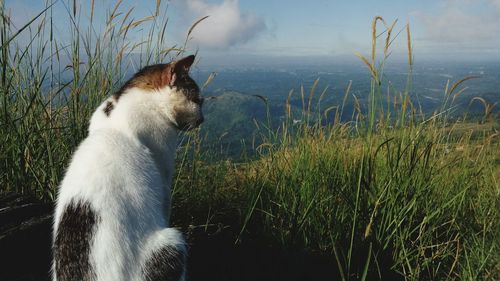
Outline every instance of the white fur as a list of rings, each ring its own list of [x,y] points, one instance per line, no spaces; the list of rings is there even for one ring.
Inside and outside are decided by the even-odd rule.
[[[201,109],[195,104],[187,100],[181,92],[167,86],[161,90],[150,91],[134,88],[128,90],[120,96],[118,101],[111,97],[99,106],[91,118],[89,129],[89,135],[80,145],[74,155],[59,190],[54,221],[54,235],[57,231],[63,210],[72,201],[82,200],[89,203],[100,220],[91,245],[90,260],[99,281],[124,280],[141,280],[142,267],[153,251],[165,245],[176,245],[184,249],[184,240],[178,231],[169,227],[171,181],[173,174],[178,131],[176,124],[174,107],[188,109],[194,122],[201,117]],[[108,101],[112,101],[115,106],[108,117],[103,111]]]

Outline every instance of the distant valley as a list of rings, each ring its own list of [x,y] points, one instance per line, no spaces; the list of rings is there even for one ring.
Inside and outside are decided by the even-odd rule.
[[[320,106],[322,110],[334,105],[341,105],[347,85],[352,81],[352,86],[346,102],[342,119],[348,122],[352,117],[354,98],[358,99],[363,111],[367,109],[370,77],[364,65],[358,63],[334,65],[288,66],[216,68],[203,68],[193,69],[193,76],[201,86],[212,71],[217,72],[217,76],[202,93],[208,98],[203,109],[207,119],[202,127],[202,134],[207,141],[230,145],[234,149],[241,146],[241,140],[245,141],[247,146],[253,143],[257,129],[255,121],[262,123],[267,122],[265,103],[257,95],[264,97],[269,101],[270,116],[274,127],[278,126],[284,115],[285,101],[292,90],[291,106],[293,111],[300,112],[302,107],[301,86],[304,91],[306,102],[315,80],[319,79],[312,101],[312,109],[314,110],[322,93],[324,93]],[[410,86],[410,92],[416,107],[420,104],[423,111],[429,113],[440,109],[445,98],[444,92],[447,84],[449,90],[454,83],[467,76],[477,76],[477,78],[467,81],[455,90],[454,94],[460,93],[455,97],[452,115],[458,116],[466,111],[479,115],[484,111],[483,105],[477,101],[470,104],[473,97],[481,97],[492,104],[500,101],[500,64],[477,63],[468,65],[440,64],[428,63],[414,69]],[[404,64],[387,67],[382,87],[390,92],[390,104],[394,103],[394,95],[407,89],[408,68]],[[382,98],[383,105],[387,107],[387,91]]]

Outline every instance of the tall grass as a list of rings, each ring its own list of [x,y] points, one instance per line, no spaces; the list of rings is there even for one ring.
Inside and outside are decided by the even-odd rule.
[[[53,25],[54,17],[53,10],[55,4],[47,3],[47,8],[22,27],[14,27],[2,0],[0,32],[1,36],[1,52],[0,65],[2,69],[0,84],[1,105],[0,114],[0,129],[1,141],[0,168],[2,175],[0,182],[3,190],[13,190],[23,192],[33,192],[42,197],[54,199],[55,191],[70,156],[76,146],[86,135],[89,117],[100,102],[118,88],[128,73],[136,71],[144,65],[167,61],[183,52],[181,47],[167,47],[166,36],[167,16],[160,0],[152,15],[137,19],[133,15],[133,8],[121,7],[123,1],[118,1],[107,13],[106,19],[98,23],[94,17],[95,2],[91,1],[90,11],[81,9],[77,1],[61,2],[55,3],[66,7],[67,13],[57,17],[67,17],[67,26],[56,29]],[[69,33],[69,39],[65,38]]]
[[[408,51],[408,80],[404,90],[395,89],[383,71],[389,56],[395,22],[387,26],[382,18],[376,17],[373,22],[373,47],[371,59],[358,55],[367,67],[372,80],[368,110],[364,112],[356,97],[350,93],[351,81],[346,87],[341,104],[321,109],[321,103],[326,91],[321,92],[317,107],[311,106],[317,90],[315,82],[309,92],[301,88],[302,111],[297,114],[291,108],[292,90],[289,94],[285,106],[285,117],[278,129],[269,119],[259,126],[263,143],[256,149],[261,158],[239,165],[228,161],[209,166],[200,159],[188,169],[180,167],[177,185],[178,212],[188,209],[190,214],[197,214],[188,222],[201,225],[234,223],[234,217],[239,218],[237,243],[249,236],[271,241],[287,249],[306,249],[330,255],[339,269],[339,280],[391,279],[396,275],[406,280],[497,280],[500,268],[498,214],[499,201],[498,162],[499,153],[497,127],[491,117],[492,104],[485,102],[485,119],[491,122],[486,125],[475,125],[464,116],[454,122],[450,122],[456,96],[464,91],[463,83],[475,77],[465,77],[444,89],[442,110],[429,115],[424,114],[416,95],[412,92],[413,52],[409,26],[406,25]],[[355,106],[351,123],[341,123],[340,117],[349,98],[354,99]],[[376,40],[385,42],[382,59],[376,59]],[[383,22],[385,38],[381,39],[376,30],[377,22]],[[266,97],[257,96],[268,106]],[[294,125],[296,118],[305,121]],[[479,96],[472,100],[484,101]]]
[[[500,272],[499,225],[499,149],[492,112],[494,106],[478,96],[475,100],[485,104],[484,124],[475,127],[462,118],[459,123],[450,123],[450,112],[469,77],[452,84],[444,91],[441,111],[425,116],[412,89],[413,53],[409,25],[406,26],[408,53],[408,79],[405,89],[395,89],[383,71],[395,37],[396,22],[388,24],[380,16],[373,20],[371,57],[359,55],[372,79],[367,112],[350,90],[352,83],[347,81],[341,104],[323,108],[322,101],[329,91],[317,92],[317,81],[309,92],[301,87],[302,110],[298,113],[291,108],[292,90],[285,104],[285,117],[281,124],[272,124],[271,116],[259,126],[262,143],[255,151],[260,156],[239,164],[229,161],[207,162],[204,157],[218,152],[201,150],[203,138],[195,133],[188,135],[178,154],[177,174],[174,179],[174,223],[207,226],[214,224],[232,227],[236,244],[250,237],[279,245],[283,248],[318,252],[329,256],[340,273],[331,279],[351,280],[386,279],[393,274],[408,280],[498,280]],[[14,27],[1,4],[0,105],[0,184],[3,191],[34,193],[47,200],[52,200],[72,152],[85,135],[90,115],[96,106],[122,83],[128,71],[178,55],[187,44],[166,47],[167,16],[160,0],[151,16],[134,20],[134,10],[121,7],[121,0],[109,10],[103,24],[98,24],[94,15],[94,0],[87,16],[74,1],[66,4],[70,40],[62,41],[53,25],[53,6],[49,6],[35,18],[22,27]],[[355,105],[350,123],[340,122],[347,103],[352,101]],[[381,58],[377,57],[378,40],[384,43]],[[145,34],[142,39],[133,38],[131,34]],[[380,33],[376,30],[380,23],[385,29]],[[294,118],[305,121],[294,125]],[[268,107],[267,98],[259,96]]]

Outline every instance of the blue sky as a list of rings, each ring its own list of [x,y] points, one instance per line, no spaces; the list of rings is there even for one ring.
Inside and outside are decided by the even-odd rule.
[[[186,32],[191,24],[199,18],[206,15],[211,16],[198,25],[188,46],[193,50],[199,49],[200,54],[209,57],[230,57],[239,56],[264,57],[352,57],[355,52],[366,54],[370,53],[371,35],[371,23],[374,16],[382,16],[389,23],[398,18],[395,34],[409,22],[412,30],[412,41],[416,58],[452,60],[485,60],[489,59],[500,60],[500,0],[407,0],[403,1],[373,0],[339,1],[314,0],[172,0],[163,2],[164,7],[169,6],[166,14],[169,18],[167,33],[172,44],[183,42]],[[19,27],[44,6],[42,0],[6,0],[6,7],[11,13],[14,23]],[[124,11],[135,5],[134,14],[135,18],[141,18],[155,10],[156,0],[143,0],[139,6],[138,1],[124,0],[120,9]],[[95,0],[97,6],[95,18],[103,23],[107,11],[115,4],[114,0]],[[393,46],[393,57],[404,56],[406,49],[406,35],[403,31]],[[61,0],[54,7],[53,14],[67,15],[66,8],[71,6],[72,1]],[[55,24],[59,26],[60,33],[64,35],[67,17],[57,15]],[[90,0],[77,1],[83,14],[88,14]],[[383,25],[379,25],[379,30],[383,31]]]

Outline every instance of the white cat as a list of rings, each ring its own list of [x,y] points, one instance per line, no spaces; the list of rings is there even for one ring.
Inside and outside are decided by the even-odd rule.
[[[146,67],[133,76],[121,89],[99,106],[91,118],[88,137],[81,143],[74,155],[59,189],[54,219],[53,246],[53,280],[63,281],[76,280],[82,281],[141,280],[184,280],[186,257],[186,244],[180,232],[173,228],[169,228],[170,202],[170,193],[178,131],[196,128],[203,120],[201,109],[203,100],[200,96],[198,85],[187,75],[195,56],[189,56],[177,61]]]

